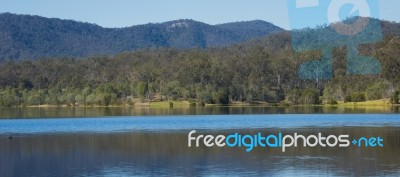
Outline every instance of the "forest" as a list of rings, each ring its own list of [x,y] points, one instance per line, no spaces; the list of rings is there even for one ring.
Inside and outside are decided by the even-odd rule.
[[[299,66],[306,61],[321,59],[321,50],[298,52],[293,51],[290,31],[284,31],[246,42],[226,47],[181,49],[169,48],[146,49],[124,52],[114,55],[78,58],[73,57],[57,58],[47,58],[32,60],[4,61],[0,63],[0,106],[60,105],[81,106],[87,106],[134,105],[142,102],[184,100],[196,105],[213,104],[227,104],[235,102],[256,103],[266,103],[274,105],[325,104],[335,104],[339,101],[350,102],[361,102],[369,100],[386,99],[394,104],[399,104],[400,88],[400,29],[398,24],[389,22],[382,22],[383,39],[378,42],[359,45],[360,55],[378,58],[382,66],[382,72],[378,75],[349,75],[346,71],[346,47],[334,47],[333,52],[333,78],[329,80],[303,80],[298,77]],[[313,33],[317,31],[323,33],[325,28],[312,29]],[[324,36],[329,40],[331,36]]]
[[[183,19],[159,23],[152,23],[121,28],[104,28],[95,24],[86,23],[70,20],[66,20],[28,15],[20,15],[8,13],[0,13],[0,60],[36,59],[44,57],[50,58],[71,57],[86,57],[102,55],[112,55],[127,51],[142,49],[165,47],[181,49],[196,48],[202,48],[222,46],[228,46],[266,35],[275,32],[283,31],[284,30],[270,23],[259,20],[212,25],[188,19]]]

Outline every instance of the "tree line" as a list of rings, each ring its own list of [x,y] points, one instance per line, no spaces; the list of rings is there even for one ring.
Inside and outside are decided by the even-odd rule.
[[[136,99],[145,102],[153,100],[186,100],[199,103],[227,104],[234,101],[253,102],[265,102],[277,104],[318,104],[325,103],[334,104],[338,101],[348,101],[354,102],[390,98],[394,104],[399,102],[400,78],[399,74],[400,66],[400,37],[396,35],[386,35],[381,42],[361,45],[359,49],[361,55],[372,56],[380,60],[383,72],[379,75],[346,75],[346,47],[336,47],[333,51],[334,78],[330,80],[301,80],[298,76],[298,68],[304,61],[321,59],[321,51],[292,52],[289,32],[283,32],[242,44],[229,47],[181,50],[172,48],[148,49],[131,52],[126,52],[113,56],[103,56],[84,58],[50,58],[34,60],[12,61],[0,62],[0,106],[6,106],[37,105],[41,104],[62,105],[103,105],[134,104]]]

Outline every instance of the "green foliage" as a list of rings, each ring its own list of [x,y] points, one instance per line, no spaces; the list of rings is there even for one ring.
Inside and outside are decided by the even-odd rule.
[[[229,102],[229,93],[227,89],[218,89],[218,91],[214,91],[212,92],[212,96],[213,102],[220,104],[228,104]]]
[[[69,93],[66,97],[66,103],[72,105],[76,104],[75,103],[75,94],[73,93]]]
[[[347,102],[352,102],[352,99],[351,95],[347,95],[345,98],[344,102],[346,103]]]
[[[387,94],[400,85],[399,64],[400,38],[396,35],[400,34],[400,28],[398,24],[386,24],[385,29],[390,27],[391,35],[385,34],[384,41],[374,44],[366,44],[359,47],[361,55],[377,57],[382,63],[382,75],[346,75],[346,63],[347,52],[345,48],[335,48],[334,53],[334,78],[328,81],[322,80],[301,80],[298,76],[298,67],[306,61],[321,59],[320,51],[293,52],[290,33],[286,32],[277,33],[242,44],[229,47],[210,48],[200,49],[209,43],[198,36],[202,32],[196,32],[195,36],[191,35],[193,31],[184,31],[180,34],[172,32],[173,45],[180,45],[186,50],[180,50],[168,48],[148,49],[139,50],[117,54],[120,50],[126,51],[123,43],[128,41],[131,47],[133,39],[141,40],[145,43],[152,40],[145,47],[156,46],[169,40],[157,35],[148,33],[159,33],[157,26],[153,24],[137,31],[149,36],[145,38],[132,38],[128,36],[120,41],[121,45],[116,45],[118,50],[104,48],[104,50],[94,47],[90,49],[92,55],[99,51],[112,52],[116,55],[74,59],[76,58],[52,58],[50,53],[48,59],[13,61],[0,61],[0,106],[17,106],[42,104],[63,105],[102,105],[129,104],[138,100],[145,101],[164,99],[171,100],[188,100],[192,102],[225,104],[231,101],[263,101],[271,103],[294,104],[321,104],[320,96],[327,104],[336,101],[359,101],[395,97]],[[235,24],[219,25],[226,30],[231,30],[232,34],[237,33],[248,26],[252,28],[253,24],[243,24],[236,28]],[[47,52],[53,52],[72,57],[76,54],[67,54],[54,50],[49,51],[47,44],[42,44]],[[82,24],[76,29],[83,29],[79,35],[94,37],[85,32],[86,26]],[[64,51],[74,51],[74,45],[66,47]],[[201,47],[198,49],[186,49],[189,46]],[[203,24],[194,24],[196,28],[202,28]],[[83,49],[82,53],[75,55],[85,55],[87,49]],[[323,29],[317,29],[318,34],[322,34]],[[94,45],[89,42],[83,47]],[[325,40],[333,40],[328,35]],[[16,20],[21,17],[9,17]],[[29,56],[22,52],[20,56]],[[0,23],[17,23],[4,21]],[[38,21],[44,20],[37,17]],[[70,22],[73,27],[75,22]],[[66,37],[71,33],[66,32]],[[122,29],[121,33],[127,32]],[[36,51],[35,45],[32,50]],[[364,93],[357,95],[353,93]],[[258,27],[259,22],[255,22]],[[233,41],[223,41],[229,43]],[[56,45],[49,46],[62,47]]]
[[[391,98],[391,102],[394,104],[400,104],[400,100],[399,102],[400,98],[400,91],[395,91],[397,92],[394,92]]]
[[[301,104],[301,99],[302,91],[299,89],[294,89],[290,91],[287,95],[287,100],[290,102],[295,105],[300,104]]]
[[[44,98],[42,94],[41,95],[40,91],[32,91],[27,98],[26,104],[27,103],[29,105],[39,105],[44,104]]]
[[[304,104],[320,104],[319,94],[318,90],[314,89],[307,89],[303,90],[303,91],[301,95],[301,103]]]
[[[388,89],[386,85],[385,84],[381,82],[378,82],[368,87],[365,94],[367,99],[370,100],[376,100],[384,98],[385,93]]]
[[[337,105],[339,103],[335,100],[330,100],[326,102],[328,103],[327,104],[333,105]]]
[[[211,86],[210,85],[206,85],[204,89],[200,86],[197,86],[196,91],[196,96],[198,100],[201,104],[208,103],[210,104],[215,103],[212,97],[212,91],[213,93],[212,89],[213,90]]]
[[[92,93],[93,94],[88,95],[86,98],[86,104],[91,105],[97,104],[96,103],[96,95]]]
[[[14,88],[6,88],[6,89],[2,91],[0,89],[0,106],[8,107],[16,105],[19,105],[23,100],[21,92]]]
[[[340,89],[338,85],[333,81],[330,82],[326,84],[324,89],[323,92],[323,97],[325,100],[329,100],[328,102],[332,100],[336,100],[341,97],[340,93]]]
[[[84,97],[80,94],[77,94],[74,99],[75,100],[77,104],[81,105],[85,105]]]
[[[295,89],[288,93],[287,100],[293,104],[320,104],[321,102],[319,98],[319,94],[318,90],[309,88],[307,89],[302,89],[304,90],[299,89]]]
[[[381,50],[381,57],[380,55],[382,66],[382,74],[384,78],[385,78],[396,85],[400,83],[400,78],[398,73],[400,72],[400,49],[399,51],[400,45],[400,36],[396,36],[394,37],[389,39],[384,45]]]
[[[143,82],[139,82],[137,85],[137,87],[136,92],[141,99],[141,102],[144,102],[145,100],[146,94],[148,91],[148,84]]]
[[[172,100],[177,100],[177,98],[181,95],[181,91],[180,82],[178,81],[172,81],[167,84],[167,88],[166,93],[168,96],[168,98],[172,98]]]
[[[108,106],[110,105],[112,100],[112,96],[109,94],[103,94],[101,100],[101,105]]]
[[[357,92],[353,92],[355,93],[351,93],[351,94],[346,96],[345,102],[365,102],[366,100],[366,98],[365,93]]]
[[[126,28],[103,28],[98,25],[67,20],[26,15],[16,15],[8,13],[1,13],[0,18],[0,34],[12,34],[12,37],[0,37],[0,44],[3,48],[0,52],[0,60],[15,59],[35,59],[45,57],[62,57],[66,56],[75,57],[84,57],[96,55],[112,55],[124,51],[128,51],[142,49],[167,47],[183,49],[192,48],[199,48],[225,46],[241,42],[266,35],[273,32],[283,31],[282,29],[270,23],[261,21],[241,22],[219,25],[211,25],[191,20],[178,20],[164,23],[140,25]]]

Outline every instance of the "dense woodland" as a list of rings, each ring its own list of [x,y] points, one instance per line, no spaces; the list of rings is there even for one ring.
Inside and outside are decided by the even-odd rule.
[[[227,104],[234,101],[253,102],[264,102],[287,105],[292,104],[334,104],[338,101],[356,102],[389,98],[394,103],[398,103],[400,86],[400,31],[399,24],[386,22],[382,22],[383,38],[381,42],[359,45],[360,55],[372,56],[380,60],[383,72],[379,75],[347,75],[346,70],[346,56],[347,52],[345,47],[336,47],[333,51],[334,78],[330,80],[301,80],[298,76],[298,68],[304,61],[321,59],[321,51],[293,52],[290,32],[281,32],[240,44],[228,47],[197,49],[177,49],[169,48],[147,49],[122,53],[112,56],[103,56],[83,58],[49,58],[34,60],[12,61],[4,61],[0,63],[0,106],[16,106],[45,104],[58,105],[110,105],[135,104],[135,100],[146,102],[154,100],[185,100],[196,103],[204,103]],[[318,30],[322,33],[325,28],[312,29],[313,33]],[[330,40],[330,35],[325,37]]]
[[[94,24],[85,23],[68,20],[64,20],[53,18],[46,18],[38,16],[23,15],[19,15],[7,13],[0,13],[0,60],[31,59],[35,59],[43,57],[85,57],[103,55],[112,55],[127,51],[152,48],[168,47],[180,49],[213,47],[222,46],[227,46],[245,41],[275,32],[283,31],[282,29],[268,22],[256,20],[257,21],[238,22],[216,25],[210,25],[192,20],[186,19],[160,23],[139,25],[123,28],[104,28]]]

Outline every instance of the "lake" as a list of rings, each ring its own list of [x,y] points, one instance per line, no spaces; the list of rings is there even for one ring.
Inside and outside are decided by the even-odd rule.
[[[57,107],[39,108],[35,107],[19,108],[0,108],[0,118],[12,118],[16,119],[23,118],[39,118],[78,117],[92,117],[115,116],[133,116],[183,115],[215,115],[238,114],[242,115],[245,114],[354,114],[363,113],[374,114],[400,113],[400,106],[301,106],[279,107],[257,106],[207,106],[205,107],[169,108],[158,108],[158,109],[146,107],[85,107],[87,108],[79,107]]]
[[[400,176],[400,116],[398,107],[373,108],[335,107],[253,107],[215,107],[176,109],[93,108],[2,108],[0,114],[0,172],[0,176],[171,176],[369,176]],[[248,153],[244,147],[207,147],[203,145],[196,147],[188,147],[188,133],[192,130],[196,130],[197,134],[226,135],[236,133],[254,135],[258,133],[269,135],[281,133],[285,135],[301,134],[306,136],[321,133],[326,136],[346,134],[353,138],[380,136],[384,141],[384,147],[361,147],[351,144],[347,148],[333,147],[290,147],[284,152],[279,148],[256,147]]]

